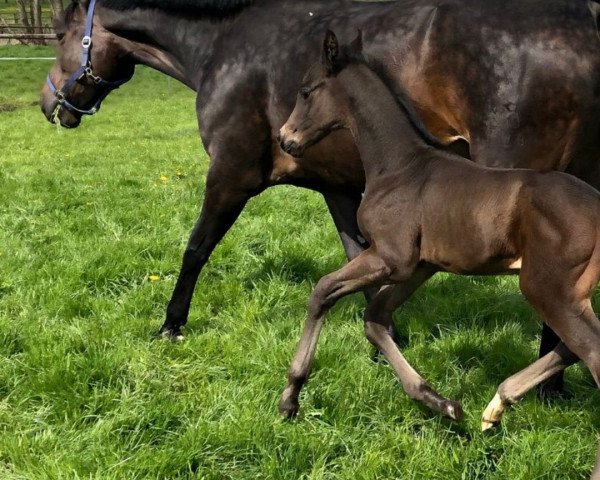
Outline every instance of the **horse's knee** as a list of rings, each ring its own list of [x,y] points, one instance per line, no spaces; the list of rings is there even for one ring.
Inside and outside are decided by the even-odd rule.
[[[366,320],[364,324],[364,330],[365,336],[370,343],[377,347],[378,347],[380,343],[383,336],[388,334],[387,329],[382,325],[378,323],[372,321]]]
[[[324,311],[332,305],[333,301],[330,297],[335,290],[335,283],[331,275],[328,275],[319,280],[312,293],[309,303],[309,315],[313,317],[317,317],[323,314]]]

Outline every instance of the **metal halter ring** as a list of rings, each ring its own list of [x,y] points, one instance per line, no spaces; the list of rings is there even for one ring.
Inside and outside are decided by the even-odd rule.
[[[91,47],[92,43],[92,39],[91,38],[89,35],[87,35],[83,37],[81,44],[83,48],[87,50]]]

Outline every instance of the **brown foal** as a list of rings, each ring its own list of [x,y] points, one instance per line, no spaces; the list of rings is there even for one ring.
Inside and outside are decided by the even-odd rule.
[[[498,423],[505,407],[516,402],[529,390],[581,358],[600,387],[600,324],[592,309],[590,299],[600,278],[600,193],[573,177],[559,172],[542,173],[526,170],[498,170],[485,168],[428,146],[415,131],[415,121],[407,109],[401,109],[395,96],[363,60],[361,36],[350,46],[340,48],[334,33],[327,32],[322,61],[312,67],[304,79],[293,114],[281,131],[281,147],[296,156],[336,129],[349,129],[359,148],[366,175],[366,188],[358,216],[360,228],[371,247],[343,268],[320,279],[310,299],[308,316],[280,403],[280,411],[286,418],[297,414],[299,393],[308,376],[325,313],[343,296],[368,288],[381,288],[365,312],[365,336],[388,358],[408,396],[457,421],[463,416],[460,404],[440,396],[410,365],[387,333],[394,311],[419,287],[437,271],[477,275],[520,274],[520,288],[527,300],[562,340],[555,350],[502,383],[483,416],[484,429]]]

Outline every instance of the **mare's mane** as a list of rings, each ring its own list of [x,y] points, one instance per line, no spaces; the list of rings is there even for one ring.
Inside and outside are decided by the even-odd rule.
[[[140,8],[143,9],[155,9],[170,12],[178,13],[201,14],[226,17],[253,3],[255,0],[98,0],[98,4],[110,9],[122,11]],[[73,0],[65,10],[65,23],[68,23],[72,17],[73,13],[79,4],[79,0]]]

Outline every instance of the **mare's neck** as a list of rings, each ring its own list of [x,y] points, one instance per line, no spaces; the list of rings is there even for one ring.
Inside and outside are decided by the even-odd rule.
[[[406,178],[410,180],[411,174],[422,169],[422,153],[429,148],[422,138],[418,135],[405,110],[398,105],[398,101],[378,76],[364,65],[349,67],[340,74],[340,80],[343,82],[350,99],[350,116],[349,125],[359,150],[367,178],[387,173],[401,172],[406,174]]]
[[[116,11],[105,8],[98,8],[98,18],[102,27],[115,35],[116,39],[129,54],[136,63],[149,66],[178,80],[197,91],[202,79],[202,74],[212,57],[217,39],[233,20],[236,13],[222,19],[194,14],[187,16],[157,9],[133,9],[125,11]]]

